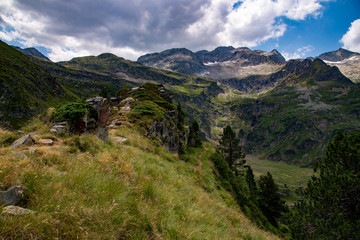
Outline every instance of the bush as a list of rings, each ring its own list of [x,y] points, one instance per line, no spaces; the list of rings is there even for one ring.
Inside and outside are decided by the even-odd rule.
[[[58,122],[65,121],[72,123],[83,116],[87,113],[87,109],[89,106],[88,104],[79,102],[72,102],[62,106],[57,109],[54,115],[54,122]]]

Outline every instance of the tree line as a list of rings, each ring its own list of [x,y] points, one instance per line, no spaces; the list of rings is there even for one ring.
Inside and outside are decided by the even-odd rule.
[[[322,159],[314,163],[314,171],[319,173],[313,176],[303,191],[303,200],[299,201],[293,209],[289,210],[281,199],[278,187],[270,173],[260,176],[259,180],[255,181],[254,175],[250,166],[246,165],[245,155],[240,144],[240,140],[231,126],[227,126],[223,129],[223,133],[216,151],[211,157],[217,171],[219,179],[223,187],[233,195],[246,215],[261,227],[288,238],[297,239],[360,239],[360,130],[348,134],[339,132],[328,144]]]

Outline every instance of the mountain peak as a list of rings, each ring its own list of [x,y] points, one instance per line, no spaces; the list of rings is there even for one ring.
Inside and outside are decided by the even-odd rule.
[[[26,55],[34,56],[42,59],[46,61],[50,62],[52,61],[35,48],[33,47],[23,49],[17,46],[12,46],[12,47]]]
[[[347,50],[348,49],[339,48],[338,50],[334,51],[327,52],[320,55],[316,58],[319,58],[326,61],[335,62],[341,61],[349,58],[353,56],[360,56],[360,54],[358,53]]]
[[[111,53],[103,53],[97,56],[99,58],[115,58],[119,57]]]

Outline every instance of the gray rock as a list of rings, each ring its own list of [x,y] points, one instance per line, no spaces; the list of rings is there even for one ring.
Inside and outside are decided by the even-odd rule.
[[[45,145],[52,146],[54,143],[55,142],[51,139],[39,139],[37,142],[40,144]]]
[[[14,149],[18,148],[21,145],[32,145],[36,142],[34,140],[30,135],[29,133],[28,135],[26,135],[15,141],[11,144],[11,148]]]
[[[25,188],[22,186],[14,186],[12,187],[6,191],[0,191],[0,203],[4,203],[6,205],[4,206],[11,205],[15,205],[19,203],[22,199],[24,196],[25,192]]]
[[[67,129],[67,123],[65,122],[58,122],[57,124],[56,122],[50,130],[50,133],[66,133]]]
[[[100,139],[104,141],[108,141],[109,140],[108,135],[108,129],[106,128],[99,128],[97,131],[96,136]]]
[[[128,103],[135,102],[135,100],[131,97],[129,97],[125,99],[120,102],[120,104]]]
[[[28,209],[22,208],[18,206],[14,206],[10,205],[3,208],[2,213],[3,214],[7,214],[19,216],[17,215],[26,215],[33,214],[36,212]]]
[[[26,158],[28,157],[24,154],[22,153],[14,153],[14,157],[19,158],[23,158],[21,159]]]
[[[86,100],[87,103],[91,104],[92,108],[90,110],[90,116],[88,117],[89,121],[92,118],[96,120],[96,125],[95,127],[101,128],[105,128],[107,124],[108,119],[110,115],[110,110],[109,103],[107,98],[99,97],[97,95],[97,97]],[[92,130],[89,128],[87,128],[87,130]]]
[[[115,141],[115,142],[120,143],[122,143],[128,140],[127,138],[119,137],[114,137]]]
[[[121,107],[121,110],[126,111],[130,111],[131,109],[132,108],[128,105],[124,105],[126,106]]]

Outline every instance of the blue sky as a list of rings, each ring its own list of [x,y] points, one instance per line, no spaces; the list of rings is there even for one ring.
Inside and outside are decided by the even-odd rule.
[[[284,35],[278,39],[272,39],[265,42],[254,48],[269,51],[275,48],[282,52],[294,54],[305,54],[305,56],[317,56],[325,52],[336,50],[344,45],[340,41],[343,36],[348,30],[352,22],[360,18],[360,1],[356,0],[337,0],[323,3],[323,9],[321,15],[315,18],[313,17],[309,17],[305,20],[301,21],[296,21],[285,18],[281,19],[288,25],[288,28]],[[299,49],[303,51],[296,51]]]
[[[192,0],[139,0],[135,1],[121,0],[79,0],[70,2],[61,0],[2,0],[0,4],[0,39],[8,43],[24,47],[36,47],[54,61],[68,60],[76,56],[97,55],[104,52],[110,52],[128,59],[135,60],[141,55],[151,52],[157,52],[172,48],[184,47],[193,51],[204,50],[212,50],[219,46],[247,47],[267,51],[276,49],[287,58],[302,58],[319,55],[324,52],[336,50],[341,47],[354,51],[360,52],[360,0]]]

